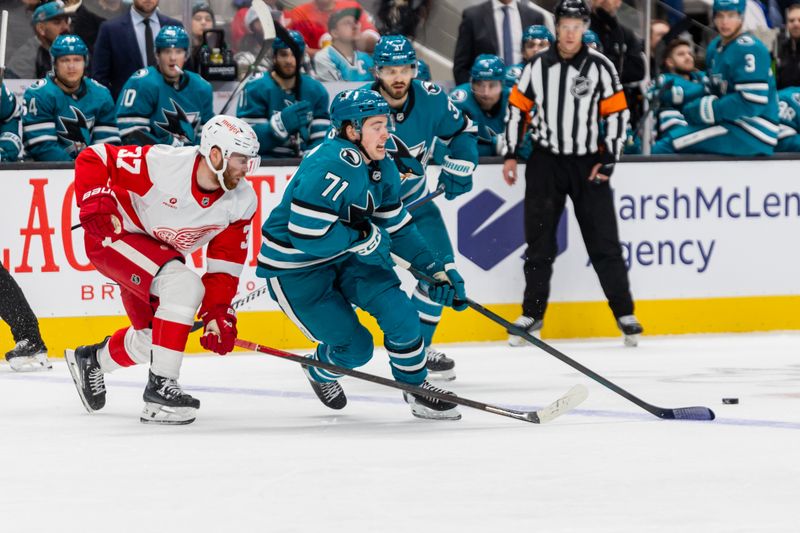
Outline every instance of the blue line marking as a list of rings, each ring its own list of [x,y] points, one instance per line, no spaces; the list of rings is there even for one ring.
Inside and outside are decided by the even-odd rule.
[[[258,397],[291,398],[319,401],[313,392],[301,392],[259,388],[246,388],[197,385],[185,385],[186,390],[192,392],[204,392],[208,393]],[[732,418],[718,418],[713,421],[691,421],[673,420],[668,423],[697,423],[743,427],[756,427],[778,429],[800,430],[800,422],[794,422]],[[606,410],[577,409],[564,416],[580,416],[596,418],[621,419],[649,421],[659,420],[651,414]],[[0,373],[0,379],[43,382],[50,383],[66,383],[74,386],[71,377],[52,376],[36,374]],[[348,401],[378,404],[406,404],[401,397],[394,398],[366,395],[354,395],[348,394]],[[144,389],[144,382],[138,382],[117,380],[112,378],[107,380],[107,386]],[[525,411],[539,410],[545,406],[505,404],[497,404],[503,407]]]

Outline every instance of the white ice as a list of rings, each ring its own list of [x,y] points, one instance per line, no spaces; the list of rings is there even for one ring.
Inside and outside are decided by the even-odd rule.
[[[644,338],[639,349],[623,349],[620,340],[552,342],[557,348],[649,402],[664,407],[709,406],[719,415],[715,422],[661,421],[535,348],[511,348],[499,343],[441,347],[457,360],[458,379],[449,386],[460,395],[486,402],[529,408],[544,406],[578,382],[589,386],[589,399],[576,411],[545,425],[534,425],[464,408],[459,423],[414,420],[398,391],[347,378],[342,382],[350,400],[344,412],[329,411],[314,397],[298,365],[268,356],[189,357],[184,362],[181,383],[203,402],[197,421],[190,426],[164,427],[141,425],[138,420],[146,368],[125,369],[107,377],[108,403],[104,410],[91,416],[84,411],[62,360],[47,374],[13,374],[5,363],[0,373],[0,532],[326,532],[678,532],[798,532],[800,521],[800,333]],[[388,375],[387,355],[379,350],[365,371]],[[739,397],[740,405],[721,405],[722,397]]]

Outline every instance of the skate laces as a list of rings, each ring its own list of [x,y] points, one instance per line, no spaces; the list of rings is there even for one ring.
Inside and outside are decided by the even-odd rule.
[[[161,388],[161,391],[164,396],[170,399],[178,398],[185,393],[175,379],[171,379],[167,378]]]
[[[447,356],[442,352],[437,350],[429,346],[426,350],[426,356],[427,360],[432,362],[437,363],[443,360]]]
[[[337,396],[339,395],[342,389],[336,381],[331,382],[320,382],[319,384],[323,395],[327,401],[331,401]]]
[[[451,392],[437,387],[433,385],[428,381],[424,381],[420,386],[422,389],[442,394],[455,395],[455,394]],[[437,403],[443,403],[443,400],[429,396],[425,396],[430,402]]]
[[[88,379],[90,388],[94,396],[105,392],[106,391],[104,383],[103,372],[99,367],[94,367],[89,373]]]
[[[533,318],[525,315],[521,315],[513,324],[526,330],[535,324],[536,320]]]
[[[618,323],[623,326],[628,326],[639,325],[638,321],[634,315],[626,315],[618,318]]]

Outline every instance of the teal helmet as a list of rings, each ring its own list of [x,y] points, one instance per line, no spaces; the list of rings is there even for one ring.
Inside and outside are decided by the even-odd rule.
[[[421,81],[431,81],[432,79],[430,70],[428,66],[422,59],[417,59],[417,72],[416,79],[419,79]]]
[[[603,51],[603,47],[598,36],[594,31],[590,30],[586,30],[583,35],[582,42],[587,45],[594,45],[596,49],[601,52]]]
[[[371,90],[357,89],[355,90],[346,90],[339,93],[334,97],[330,109],[330,115],[332,126],[337,130],[341,131],[346,121],[350,121],[359,133],[365,119],[373,116],[390,115],[390,108],[388,103],[378,92]]]
[[[161,28],[155,39],[154,44],[156,51],[168,48],[177,48],[185,50],[188,52],[189,46],[189,37],[185,29],[179,26],[166,26]]]
[[[69,55],[81,55],[88,64],[89,52],[88,48],[84,42],[79,36],[70,34],[66,34],[57,36],[50,48],[51,64],[55,65],[57,58]]]
[[[299,48],[301,57],[305,52],[305,42],[303,36],[298,31],[294,30],[288,30],[289,35],[295,42]],[[289,44],[279,37],[276,37],[272,43],[272,47],[273,51],[290,48]]]
[[[505,73],[506,69],[504,63],[498,56],[490,54],[480,54],[475,60],[470,71],[471,81],[481,81],[485,80],[494,81],[501,81],[505,79]]]
[[[417,60],[416,53],[411,43],[405,36],[399,35],[383,36],[375,46],[373,54],[373,60],[376,67],[391,66],[416,65]]]
[[[70,16],[65,11],[65,6],[61,0],[57,0],[42,4],[34,10],[31,21],[32,26],[33,25],[61,17],[66,17]]]
[[[735,11],[743,16],[746,8],[746,0],[714,0],[713,3],[712,12],[716,13],[720,11]]]
[[[542,25],[532,25],[527,27],[523,33],[522,42],[523,46],[527,41],[534,40],[545,40],[552,44],[555,40],[554,36],[546,26]]]

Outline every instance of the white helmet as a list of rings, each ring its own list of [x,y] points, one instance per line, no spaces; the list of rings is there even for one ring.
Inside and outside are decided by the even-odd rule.
[[[223,190],[229,191],[224,182],[224,173],[227,167],[230,156],[235,153],[245,155],[248,159],[248,173],[254,172],[260,164],[259,149],[259,143],[256,135],[252,127],[240,118],[226,115],[216,115],[203,126],[201,134],[199,153],[204,156],[206,162],[215,174]],[[219,148],[223,156],[223,164],[221,170],[216,170],[210,161],[210,152],[213,147]]]

